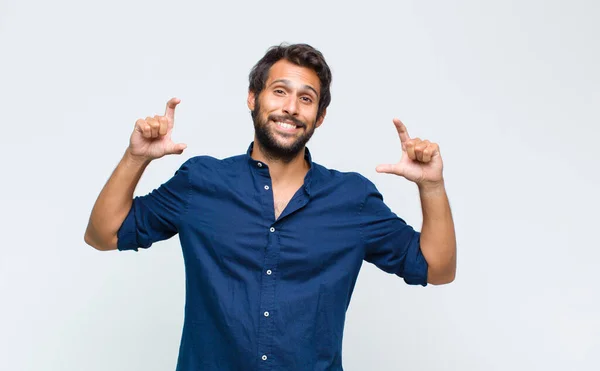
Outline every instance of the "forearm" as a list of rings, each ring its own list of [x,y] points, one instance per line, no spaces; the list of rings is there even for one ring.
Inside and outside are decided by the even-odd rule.
[[[419,187],[420,196],[423,216],[423,223],[421,233],[421,250],[428,264],[428,281],[433,284],[440,284],[452,282],[454,279],[456,271],[456,241],[454,224],[447,195],[443,184],[431,187]]]
[[[85,242],[99,250],[113,250],[117,248],[117,232],[125,219],[131,207],[134,191],[149,161],[131,155],[128,149],[109,179],[103,188],[92,210],[85,236]]]

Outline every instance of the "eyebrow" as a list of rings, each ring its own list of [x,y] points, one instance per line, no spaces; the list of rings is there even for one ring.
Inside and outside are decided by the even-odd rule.
[[[290,81],[286,79],[278,79],[274,81],[268,86],[271,86],[277,83],[281,83],[285,85],[287,86],[285,87],[289,87],[292,85]],[[302,87],[305,89],[312,90],[315,94],[317,98],[318,99],[319,99],[319,95],[318,93],[312,86],[308,85],[303,85]]]

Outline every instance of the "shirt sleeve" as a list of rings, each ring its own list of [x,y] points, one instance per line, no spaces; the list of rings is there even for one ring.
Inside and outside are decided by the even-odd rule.
[[[118,239],[117,246],[118,250],[134,250],[138,252],[138,248],[148,248],[155,242],[168,239],[177,233],[180,219],[187,205],[189,192],[189,169],[191,160],[188,160],[177,170],[172,178],[147,195],[135,197],[130,210],[119,230],[117,235]]]
[[[416,231],[390,210],[383,201],[383,197],[372,182],[366,179],[366,197],[360,211],[362,236],[365,244],[365,260],[375,265],[384,271],[402,277],[407,284],[427,286],[427,272],[428,266],[420,248],[420,233]]]

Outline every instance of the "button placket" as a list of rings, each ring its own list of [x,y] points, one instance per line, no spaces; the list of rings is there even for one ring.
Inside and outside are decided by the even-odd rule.
[[[258,339],[258,356],[265,362],[270,355],[274,344],[274,337],[277,336],[276,325],[274,321],[277,313],[272,311],[277,308],[275,296],[275,290],[276,280],[275,272],[279,258],[280,245],[279,234],[279,227],[278,220],[274,221],[269,217],[270,220],[263,226],[268,228],[267,237],[267,244],[264,251],[264,258],[262,267],[262,271],[265,276],[261,281],[261,289],[259,310]],[[265,214],[272,215],[273,211],[273,189],[270,176],[267,171],[267,165],[264,164],[263,170],[256,172],[261,173],[255,188],[259,193],[263,205]]]
[[[258,341],[258,347],[259,351],[258,355],[263,361],[267,361],[268,355],[272,351],[273,343],[273,336],[276,336],[275,325],[273,319],[275,314],[271,309],[275,308],[275,286],[276,282],[274,272],[278,260],[279,248],[279,240],[277,236],[278,231],[275,226],[276,223],[271,222],[271,225],[267,224],[269,229],[268,236],[268,242],[265,251],[264,261],[262,271],[267,275],[261,281],[260,316],[258,332],[259,336]],[[269,181],[263,181],[263,187],[265,191],[271,189]],[[267,197],[267,192],[262,195]]]

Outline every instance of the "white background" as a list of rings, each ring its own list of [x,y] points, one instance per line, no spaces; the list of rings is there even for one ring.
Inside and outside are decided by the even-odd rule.
[[[183,99],[176,112],[175,140],[189,144],[183,155],[160,159],[148,168],[135,192],[141,196],[168,179],[185,159],[202,153],[221,158],[245,152],[254,131],[246,103],[249,70],[269,46],[285,42],[306,42],[322,51],[333,71],[332,100],[325,122],[308,145],[316,162],[344,171],[358,171],[375,182],[391,209],[420,230],[421,218],[417,188],[401,177],[375,173],[376,164],[397,161],[400,146],[391,118],[402,118],[411,135],[439,142],[445,165],[445,177],[456,224],[459,254],[457,281],[446,286],[413,287],[367,263],[363,266],[347,316],[343,353],[345,370],[600,370],[599,207],[600,6],[595,1],[372,1],[355,3],[266,1],[233,2],[147,1],[1,0],[0,5],[0,188],[0,370],[174,370],[183,321],[184,267],[177,237],[140,252],[98,252],[84,243],[83,236],[94,200],[124,152],[136,118],[163,113],[165,104],[172,95]]]

